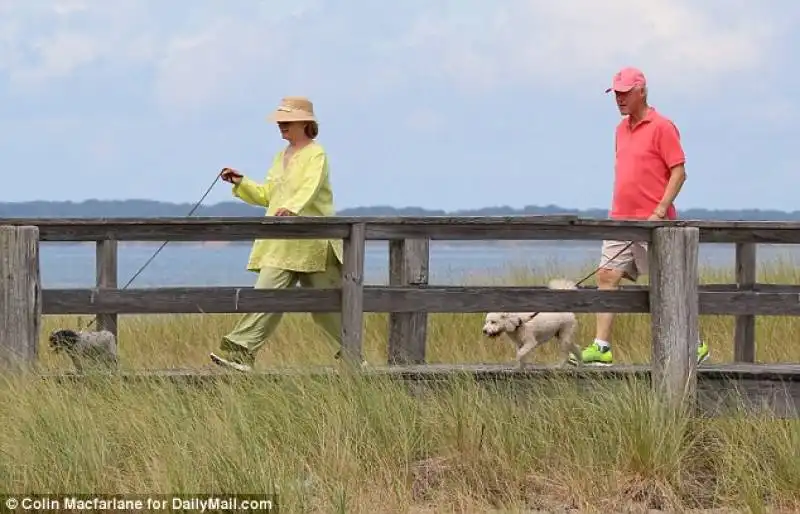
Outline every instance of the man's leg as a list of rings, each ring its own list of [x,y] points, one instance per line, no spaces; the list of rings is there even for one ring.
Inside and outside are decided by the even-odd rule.
[[[596,282],[600,290],[616,290],[624,277],[635,282],[639,275],[634,249],[637,243],[625,248],[630,243],[625,241],[604,241],[599,269],[596,275]],[[611,365],[613,361],[611,343],[615,313],[596,313],[596,332],[594,341],[583,350],[581,358],[585,364],[600,365]]]
[[[617,288],[622,279],[626,279],[636,282],[640,276],[649,274],[648,247],[647,242],[636,242],[623,251],[628,242],[618,241],[604,241],[601,267],[597,274],[598,289],[612,290]],[[582,353],[582,360],[588,364],[609,364],[613,363],[611,348],[611,343],[614,313],[598,313],[596,317],[596,334],[594,342],[586,347]],[[697,352],[698,364],[703,362],[709,358],[709,349],[707,343],[699,339]]]
[[[633,244],[632,251],[635,269],[639,272],[640,275],[649,274],[648,247],[646,242]],[[709,355],[709,349],[707,343],[703,341],[698,333],[697,350],[698,365],[708,359]]]
[[[605,346],[610,346],[612,337],[613,323],[615,317],[615,313],[596,313],[596,327],[595,342]],[[624,273],[617,269],[602,268],[598,271],[596,281],[599,290],[616,290],[624,277]]]
[[[219,352],[210,354],[213,361],[221,365],[235,368],[242,371],[248,371],[252,369],[257,351],[262,347],[266,339],[274,331],[282,317],[284,313],[248,313],[242,316],[232,331],[223,337],[220,346]],[[273,268],[262,268],[255,285],[255,289],[282,289],[292,287],[297,281],[296,273],[289,270]]]

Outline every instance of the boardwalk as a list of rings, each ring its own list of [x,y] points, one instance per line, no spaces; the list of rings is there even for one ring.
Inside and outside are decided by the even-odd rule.
[[[0,251],[9,256],[0,265],[0,287],[11,300],[0,307],[0,319],[8,329],[0,337],[4,361],[15,365],[35,362],[41,316],[56,314],[97,314],[97,326],[117,332],[118,314],[253,312],[321,312],[341,310],[346,359],[361,361],[364,312],[390,312],[389,365],[362,372],[368,376],[386,376],[413,382],[436,383],[458,372],[466,372],[483,382],[540,383],[545,377],[570,376],[581,382],[610,378],[640,377],[649,379],[655,392],[677,403],[689,401],[708,408],[709,397],[722,398],[731,391],[743,392],[754,404],[765,404],[786,417],[798,413],[798,364],[755,365],[755,315],[800,315],[800,286],[756,283],[756,244],[765,243],[800,244],[800,224],[773,222],[629,222],[581,219],[571,216],[412,218],[276,218],[85,219],[0,219]],[[434,312],[483,312],[491,310],[521,311],[632,312],[652,314],[652,366],[568,371],[534,368],[523,370],[489,366],[434,366],[426,364],[427,315]],[[342,238],[345,243],[345,259],[342,289],[258,291],[245,287],[118,289],[116,264],[118,241],[233,241],[261,238]],[[598,240],[607,238],[650,242],[650,286],[603,292],[587,286],[574,291],[554,291],[539,287],[472,287],[432,286],[427,283],[430,240]],[[37,246],[43,241],[95,241],[97,245],[97,287],[90,289],[40,289]],[[696,369],[691,342],[697,340],[699,315],[720,314],[736,316],[735,363]],[[736,284],[698,285],[697,249],[701,243],[736,243]],[[390,286],[383,287],[363,285],[364,250],[366,240],[390,240]],[[199,370],[143,371],[135,376],[194,381],[220,380],[221,374]],[[270,380],[287,374],[277,370],[256,375]]]

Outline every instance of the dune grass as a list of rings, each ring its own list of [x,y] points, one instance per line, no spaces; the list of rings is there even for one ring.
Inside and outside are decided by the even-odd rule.
[[[714,508],[756,512],[794,512],[800,505],[800,423],[763,416],[705,420],[691,419],[669,411],[650,395],[646,383],[600,383],[588,394],[564,379],[526,390],[486,387],[459,376],[435,391],[411,393],[398,383],[347,375],[334,380],[298,376],[271,383],[250,378],[202,387],[157,382],[133,383],[107,378],[80,385],[67,385],[25,377],[6,377],[0,386],[0,409],[7,423],[0,435],[0,482],[5,491],[134,492],[279,492],[283,512],[559,512],[568,507],[584,512],[645,512],[648,507],[673,512],[685,509]],[[204,367],[219,338],[236,320],[230,316],[121,316],[120,336],[122,365],[126,368]],[[481,315],[439,314],[430,316],[428,347],[429,362],[509,362],[514,356],[507,341],[487,341],[480,335]],[[288,315],[258,357],[259,367],[332,365],[335,349],[305,315]],[[800,345],[796,344],[797,322],[791,317],[760,317],[757,321],[757,358],[759,362],[800,362]],[[649,315],[620,315],[615,330],[615,359],[620,362],[649,362]],[[703,316],[701,330],[712,349],[712,362],[732,360],[733,317]],[[385,364],[387,317],[372,314],[366,319],[365,350],[370,363]],[[787,263],[760,269],[760,282],[797,283],[800,273]],[[477,279],[477,283],[540,284],[555,275],[537,276],[518,269],[502,279]],[[40,359],[44,371],[68,370],[68,361],[47,352],[44,336]],[[590,341],[595,327],[592,315],[580,315],[580,344]],[[730,282],[731,273],[704,269],[703,282]],[[77,319],[47,317],[43,333],[57,326],[78,326]],[[545,363],[557,358],[554,349],[546,348],[533,359]]]

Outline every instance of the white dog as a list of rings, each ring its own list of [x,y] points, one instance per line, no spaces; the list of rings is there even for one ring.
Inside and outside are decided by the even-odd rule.
[[[534,316],[535,313],[509,313],[491,312],[486,315],[485,322],[482,330],[484,335],[493,338],[505,333],[517,346],[516,358],[519,368],[524,366],[523,360],[527,354],[542,344],[555,337],[558,341],[561,353],[563,357],[562,366],[566,365],[569,360],[570,353],[580,357],[581,351],[573,341],[573,337],[577,324],[577,318],[573,312],[540,312]],[[549,282],[548,289],[576,289],[575,283],[562,279],[554,279]]]

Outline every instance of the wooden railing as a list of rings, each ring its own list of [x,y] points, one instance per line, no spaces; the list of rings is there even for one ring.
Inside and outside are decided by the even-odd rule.
[[[389,364],[424,364],[427,312],[548,311],[652,313],[653,375],[677,394],[693,379],[699,314],[736,315],[735,361],[753,363],[755,354],[755,315],[800,315],[800,286],[756,283],[756,243],[800,244],[800,223],[699,221],[645,222],[582,219],[572,216],[523,217],[279,218],[14,219],[0,219],[0,320],[5,328],[0,333],[0,348],[7,359],[35,360],[41,314],[98,314],[98,326],[116,332],[118,314],[286,312],[342,312],[344,356],[354,359],[361,357],[364,312],[390,312]],[[117,241],[248,241],[261,238],[333,238],[345,241],[342,289],[257,290],[247,287],[173,287],[117,289]],[[433,240],[598,240],[604,239],[647,241],[650,245],[650,287],[635,286],[606,292],[588,286],[576,291],[555,291],[537,287],[428,286],[429,242]],[[88,289],[41,289],[39,279],[38,242],[95,242],[97,246],[97,288]],[[736,247],[736,283],[699,286],[698,253],[700,243],[734,243]],[[366,240],[390,240],[390,285],[385,287],[363,285]]]

